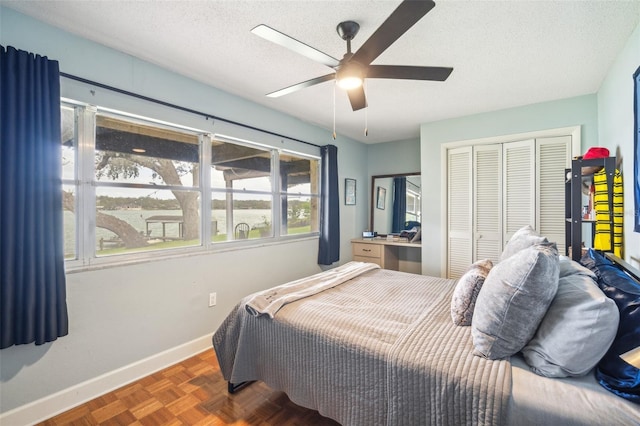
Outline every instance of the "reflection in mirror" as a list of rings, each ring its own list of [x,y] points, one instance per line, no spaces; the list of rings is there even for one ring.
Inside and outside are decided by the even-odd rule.
[[[382,175],[372,176],[371,184],[370,229],[381,235],[393,233],[399,233],[403,230],[419,226],[422,220],[421,213],[421,182],[420,173],[409,173],[405,174]]]

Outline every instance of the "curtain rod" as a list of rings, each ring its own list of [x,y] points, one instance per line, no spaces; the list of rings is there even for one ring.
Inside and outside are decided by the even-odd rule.
[[[133,97],[143,100],[155,103],[175,109],[202,116],[209,120],[209,118],[236,125],[249,129],[254,130],[274,136],[284,138],[319,148],[323,147],[322,146],[298,139],[270,131],[262,129],[242,123],[199,111],[184,107],[178,105],[142,95],[101,83],[63,72],[60,72],[60,76],[73,80],[88,84]]]

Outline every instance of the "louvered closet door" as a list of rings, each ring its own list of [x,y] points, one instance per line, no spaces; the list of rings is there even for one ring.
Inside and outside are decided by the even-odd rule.
[[[503,144],[503,174],[504,190],[502,211],[503,211],[503,240],[505,244],[517,230],[524,226],[530,225],[537,230],[535,202],[535,141],[531,139],[522,141],[507,143]]]
[[[502,248],[502,147],[498,143],[491,145],[477,145],[473,151],[473,188],[474,208],[473,261],[490,258],[495,264],[499,260]]]
[[[447,252],[447,277],[452,278],[458,278],[462,276],[472,262],[472,147],[449,149],[447,157],[447,223],[448,229]]]
[[[572,136],[541,138],[536,139],[537,175],[538,201],[537,205],[538,231],[551,241],[556,243],[560,254],[565,254],[565,217],[564,213],[565,193],[565,169],[570,167]]]

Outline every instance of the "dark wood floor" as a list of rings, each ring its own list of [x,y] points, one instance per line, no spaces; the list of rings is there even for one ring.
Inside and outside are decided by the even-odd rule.
[[[316,411],[303,408],[292,403],[283,392],[274,391],[261,382],[256,382],[232,395],[227,392],[227,384],[222,377],[214,351],[210,350],[95,399],[41,423],[46,426],[61,425],[193,425],[326,425],[337,426],[336,422],[322,416]]]

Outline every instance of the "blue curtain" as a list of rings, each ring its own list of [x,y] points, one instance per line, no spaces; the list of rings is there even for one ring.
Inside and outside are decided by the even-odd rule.
[[[319,230],[320,236],[319,243],[318,264],[325,265],[330,265],[339,260],[340,254],[339,200],[338,170],[337,161],[337,147],[333,145],[326,145],[321,148],[321,177],[320,200],[320,215]]]
[[[393,184],[394,188],[393,193],[393,202],[392,225],[392,233],[398,233],[405,229],[406,215],[406,177],[395,177]]]
[[[0,348],[29,343],[44,344],[68,333],[68,323],[64,267],[61,168],[60,91],[58,62],[11,47],[0,46],[0,249]]]
[[[634,160],[634,195],[635,203],[634,226],[634,232],[640,232],[640,66],[635,72],[633,76],[634,80]]]

